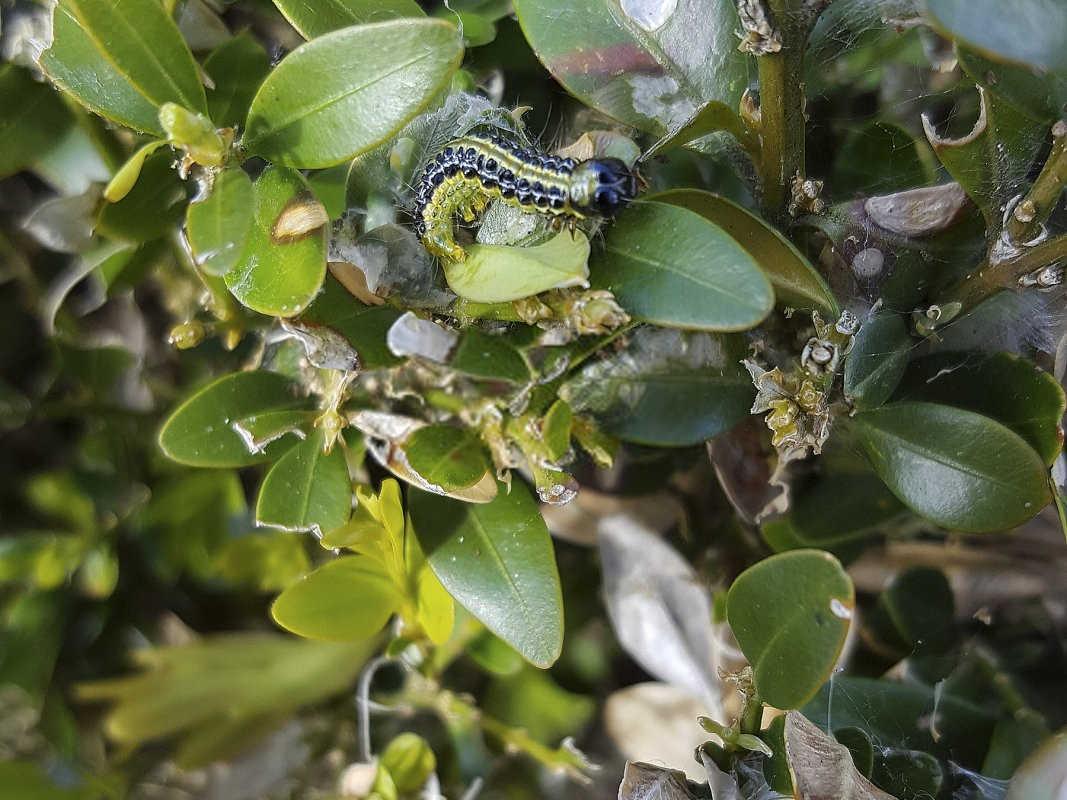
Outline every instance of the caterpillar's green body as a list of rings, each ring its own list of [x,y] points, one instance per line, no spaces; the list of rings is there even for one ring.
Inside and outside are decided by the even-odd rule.
[[[634,173],[621,161],[611,158],[592,159],[578,163],[572,159],[539,153],[496,135],[468,135],[450,143],[428,163],[416,188],[415,229],[424,245],[434,255],[453,261],[463,261],[467,254],[453,236],[453,218],[457,213],[467,222],[472,222],[491,200],[497,199],[517,207],[563,219],[579,220],[594,216],[607,217],[617,212],[636,195],[637,183]]]

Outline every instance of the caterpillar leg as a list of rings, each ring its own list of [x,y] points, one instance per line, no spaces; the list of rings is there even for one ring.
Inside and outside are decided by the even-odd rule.
[[[428,226],[422,238],[423,244],[431,254],[440,258],[458,262],[464,261],[466,257],[466,252],[454,239],[451,226],[451,220],[447,219],[443,224]]]

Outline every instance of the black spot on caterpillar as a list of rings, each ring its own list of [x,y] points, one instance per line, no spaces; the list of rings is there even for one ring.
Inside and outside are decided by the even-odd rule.
[[[457,213],[467,222],[472,222],[494,198],[526,210],[549,215],[561,221],[613,216],[636,196],[638,187],[635,173],[621,160],[613,158],[596,158],[577,163],[573,159],[537,152],[498,135],[469,134],[451,142],[427,164],[417,185],[413,213],[416,232],[427,249],[434,255],[454,261],[464,261],[466,253],[453,237],[453,218]]]

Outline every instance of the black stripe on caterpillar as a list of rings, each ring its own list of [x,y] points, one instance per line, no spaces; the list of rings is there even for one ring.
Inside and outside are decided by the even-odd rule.
[[[414,219],[416,232],[424,245],[433,255],[453,261],[463,261],[467,254],[454,238],[453,217],[458,214],[467,222],[473,222],[493,199],[527,210],[574,222],[593,217],[610,218],[636,197],[638,186],[636,174],[621,160],[613,158],[595,158],[580,162],[523,147],[502,136],[470,134],[451,142],[428,162],[415,189]]]

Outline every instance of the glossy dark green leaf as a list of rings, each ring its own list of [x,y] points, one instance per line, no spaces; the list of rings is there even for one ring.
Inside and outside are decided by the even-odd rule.
[[[328,33],[293,51],[270,73],[255,96],[246,121],[243,145],[251,152],[277,163],[302,168],[328,167],[340,163],[381,144],[419,112],[447,85],[463,54],[462,43],[455,28],[447,22],[427,19],[400,19],[387,22],[355,26]]]
[[[264,479],[259,492],[256,508],[256,524],[280,528],[287,531],[310,531],[322,535],[342,526],[350,517],[352,502],[352,487],[343,448],[336,444],[328,453],[324,452],[324,438],[321,430],[316,430],[286,452],[271,468]]]
[[[811,484],[795,486],[791,510],[787,515],[764,523],[764,533],[778,542],[787,534],[799,546],[832,549],[843,544],[877,535],[881,527],[906,510],[878,477],[871,473],[850,473],[823,476]]]
[[[1067,6],[1057,0],[1016,0],[1009,4],[994,0],[927,0],[926,9],[928,16],[936,28],[947,36],[965,43],[990,58],[1028,66],[1039,70],[1067,74],[1067,52],[1064,48],[1062,34],[1067,28]]]
[[[208,274],[219,276],[225,275],[240,260],[254,224],[254,198],[252,181],[240,167],[232,167],[224,170],[215,177],[211,192],[206,198],[188,205],[186,217],[186,230],[190,247],[197,264]]]
[[[488,628],[537,666],[548,668],[558,657],[562,647],[563,621],[561,589],[551,540],[537,505],[526,485],[514,480],[510,493],[501,491],[492,502],[473,505],[413,489],[410,495],[410,510],[418,539],[436,575],[452,596]]]
[[[370,638],[379,632],[404,600],[401,593],[380,563],[366,556],[346,556],[327,563],[288,588],[274,602],[270,610],[274,620],[285,629],[307,638],[331,641],[358,641]]]
[[[768,315],[774,304],[773,290],[754,258],[723,229],[693,211],[666,203],[643,201],[626,210],[607,231],[604,248],[590,260],[591,281],[594,287],[610,289],[624,309],[637,319],[663,326],[715,331],[736,331],[754,327]]]
[[[969,196],[982,211],[989,225],[999,227],[1003,214],[1003,204],[1021,191],[1029,171],[1046,139],[1048,126],[1025,115],[979,86],[980,100],[980,113],[970,133],[957,139],[948,139],[939,135],[927,116],[922,117],[926,135],[939,159],[954,179],[961,184]]]
[[[853,584],[838,561],[828,553],[815,550],[796,550],[768,557],[743,572],[731,585],[727,600],[728,620],[742,650],[753,667],[756,688],[765,701],[781,709],[797,708],[810,700],[830,675],[847,635],[854,605]]]
[[[169,149],[162,149],[148,156],[143,165],[132,189],[117,202],[104,204],[98,217],[97,230],[110,237],[135,242],[143,242],[160,237],[172,230],[184,214],[187,202],[186,188],[173,167],[174,155]]]
[[[235,127],[244,121],[253,98],[260,85],[270,70],[270,59],[266,51],[250,33],[245,31],[218,46],[205,60],[203,66],[205,73],[213,79],[214,87],[207,90],[207,103],[210,118],[220,127]]]
[[[740,364],[743,353],[742,341],[733,337],[646,328],[635,333],[624,350],[588,364],[564,383],[559,393],[576,412],[592,414],[608,432],[623,439],[651,445],[682,446],[702,442],[728,430],[748,415],[755,392],[749,376]]]
[[[1054,377],[1030,361],[1010,353],[1000,353],[989,356],[971,353],[939,353],[919,359],[910,366],[898,391],[898,397],[940,403],[967,409],[995,419],[1017,433],[1035,449],[1047,465],[1051,465],[1062,451],[1064,438],[1061,422],[1067,407],[1063,389]]]
[[[844,373],[844,391],[858,409],[873,408],[885,403],[892,394],[906,369],[910,355],[915,343],[909,333],[905,317],[890,311],[881,311],[864,321],[854,339],[854,346],[846,361]]]
[[[530,379],[529,368],[519,351],[503,337],[486,334],[476,328],[468,328],[462,334],[449,362],[449,366],[457,371],[474,377],[492,380],[503,380],[515,383],[524,383]]]
[[[847,199],[859,195],[886,194],[932,184],[936,177],[936,160],[925,142],[918,140],[900,126],[887,122],[873,122],[850,133],[837,153],[832,174],[828,184],[834,198]]]
[[[861,728],[847,726],[833,730],[834,738],[848,749],[852,757],[857,770],[866,777],[870,778],[874,764],[874,746],[870,736]]]
[[[803,710],[804,715],[823,730],[850,727],[861,728],[880,745],[927,751],[976,767],[980,764],[996,720],[992,714],[957,696],[945,687],[937,691],[925,685],[849,676],[835,676]],[[935,713],[938,725],[934,731],[929,723]]]
[[[205,95],[194,60],[177,27],[160,4],[152,0],[64,0],[57,5],[53,15],[53,45],[41,56],[41,65],[51,79],[92,110],[117,122],[148,133],[162,134],[157,114],[159,106],[171,101],[194,111],[207,112]]]
[[[478,482],[485,474],[489,465],[484,448],[476,430],[441,424],[422,427],[415,431],[404,444],[404,452],[411,467],[431,484],[450,490],[465,488]]]
[[[814,308],[835,319],[839,314],[838,303],[820,274],[788,239],[767,222],[725,197],[696,189],[676,189],[651,195],[649,199],[686,208],[699,214],[720,227],[749,253],[772,284],[777,303],[799,309]]]
[[[1053,123],[1060,119],[1067,104],[1067,75],[1038,72],[1028,67],[1002,63],[992,60],[965,46],[959,44],[956,49],[960,65],[972,79],[993,94],[998,96],[1035,118]]]
[[[749,79],[749,58],[738,51],[735,31],[739,25],[733,0],[683,1],[676,3],[627,3],[621,6],[609,0],[580,0],[563,4],[550,0],[517,0],[514,5],[526,38],[553,76],[580,100],[621,121],[659,137],[683,127],[708,101],[717,101],[734,110]]]
[[[305,39],[312,39],[332,31],[351,26],[384,21],[404,17],[421,17],[425,14],[415,0],[326,0],[326,2],[310,3],[305,0],[274,0],[278,9]]]
[[[1001,531],[1030,519],[1051,500],[1043,462],[1030,445],[1010,429],[985,416],[949,406],[918,402],[903,402],[856,414],[852,421],[857,439],[876,472],[902,502],[930,521],[947,528],[971,532]]]
[[[334,278],[328,274],[321,292],[299,318],[302,324],[325,326],[341,334],[358,353],[362,367],[368,369],[394,366],[402,361],[389,350],[386,343],[386,334],[401,313],[390,306],[369,306],[356,299]]]
[[[891,748],[880,748],[875,756],[871,779],[880,787],[891,793],[895,797],[938,797],[945,782],[945,774],[938,759],[926,752]]]
[[[8,176],[26,167],[56,145],[69,123],[71,115],[62,102],[57,92],[47,84],[35,81],[29,72],[12,64],[0,65],[0,104],[6,110],[0,122],[0,178]]]
[[[264,314],[288,317],[299,313],[307,306],[319,291],[325,276],[326,231],[322,224],[297,236],[278,237],[279,221],[298,204],[317,203],[299,172],[288,168],[271,166],[262,173],[253,185],[254,221],[245,246],[237,263],[225,276],[226,286],[243,305]]]
[[[176,461],[193,466],[206,467],[239,467],[274,459],[289,444],[283,440],[262,450],[250,451],[244,440],[232,427],[234,423],[251,415],[272,409],[291,408],[300,404],[293,385],[283,376],[273,372],[254,371],[234,373],[220,378],[189,397],[168,418],[159,434],[159,442],[164,454]]]
[[[945,652],[955,639],[954,616],[954,597],[945,575],[939,570],[927,567],[914,567],[899,574],[879,597],[876,608],[865,618],[865,626],[873,638],[900,659],[917,652]]]

